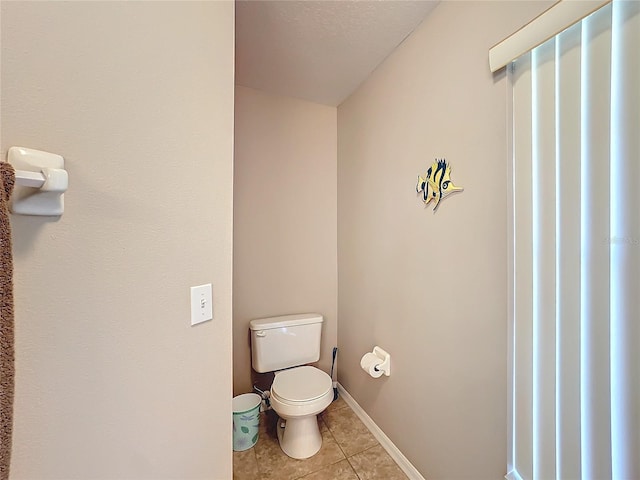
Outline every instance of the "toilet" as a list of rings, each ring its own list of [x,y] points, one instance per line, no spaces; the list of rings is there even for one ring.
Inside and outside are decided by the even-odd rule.
[[[275,372],[275,376],[270,392],[271,407],[279,415],[277,434],[281,449],[290,457],[298,459],[308,458],[316,454],[321,448],[322,440],[316,417],[329,406],[333,399],[332,379],[327,373],[307,364],[317,362],[320,356],[321,329],[323,320],[322,315],[311,313],[256,319],[250,322],[251,338],[252,366],[257,373]]]

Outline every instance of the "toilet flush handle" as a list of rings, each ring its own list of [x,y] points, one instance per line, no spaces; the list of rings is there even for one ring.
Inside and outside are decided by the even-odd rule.
[[[258,331],[256,334],[257,337],[266,337],[266,332],[264,331]]]

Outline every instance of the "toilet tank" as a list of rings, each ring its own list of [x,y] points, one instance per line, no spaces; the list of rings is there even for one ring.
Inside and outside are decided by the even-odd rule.
[[[322,315],[312,313],[308,314],[298,314],[250,320],[252,365],[256,372],[263,373],[306,364],[318,361],[320,356],[320,350],[321,330],[323,319]]]

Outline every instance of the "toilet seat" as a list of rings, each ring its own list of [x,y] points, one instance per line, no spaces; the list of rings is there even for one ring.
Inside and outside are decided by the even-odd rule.
[[[271,395],[281,402],[292,405],[308,404],[324,397],[331,391],[332,385],[331,377],[323,371],[311,366],[303,366],[279,372],[276,375],[271,390]]]

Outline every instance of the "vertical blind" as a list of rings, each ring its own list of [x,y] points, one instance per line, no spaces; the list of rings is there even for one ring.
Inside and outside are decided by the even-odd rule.
[[[513,62],[508,72],[513,90],[513,285],[512,326],[511,447],[508,478],[529,480],[610,479],[640,479],[640,1],[614,1]]]

